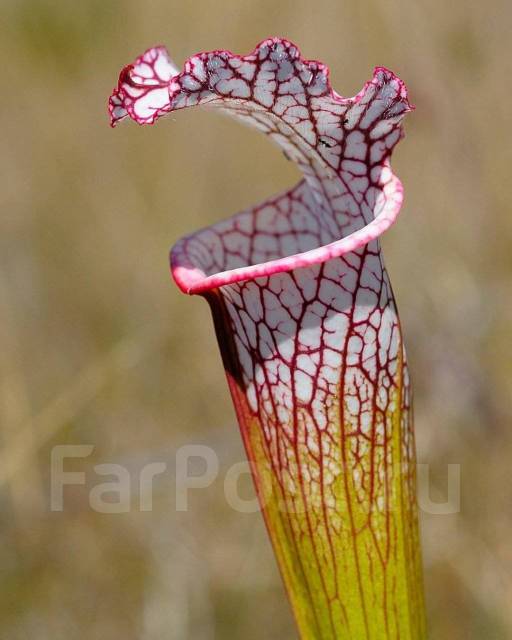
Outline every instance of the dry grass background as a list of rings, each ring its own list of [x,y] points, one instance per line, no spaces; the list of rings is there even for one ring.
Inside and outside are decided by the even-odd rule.
[[[512,637],[511,454],[512,356],[510,142],[511,4],[506,2],[399,0],[182,2],[118,0],[3,0],[1,4],[2,120],[0,251],[1,428],[0,635],[2,639],[148,640],[277,639],[296,637],[260,516],[234,513],[224,500],[221,480],[192,496],[188,513],[174,511],[173,459],[178,445],[203,442],[218,451],[222,474],[243,455],[205,302],[184,296],[168,281],[167,248],[182,234],[227,215],[292,183],[296,176],[279,151],[255,133],[212,114],[181,112],[149,129],[126,125],[110,131],[104,106],[121,67],[150,44],[167,43],[176,62],[199,50],[222,47],[245,53],[269,34],[292,38],[306,55],[329,63],[335,88],[353,96],[377,64],[389,66],[405,79],[418,110],[407,118],[407,136],[395,153],[394,168],[405,184],[407,200],[399,223],[384,240],[386,258],[404,322],[415,383],[419,461],[430,464],[434,498],[444,498],[448,463],[461,464],[462,502],[458,515],[422,517],[431,640],[501,640]],[[99,479],[92,467],[99,462],[118,462],[137,474],[145,461],[167,461],[170,470],[156,481],[153,512],[138,512],[135,485],[132,511],[122,515],[97,514],[89,508],[87,487],[66,490],[63,513],[49,511],[50,451],[55,444],[95,444],[94,455],[69,467],[87,472],[89,486]]]

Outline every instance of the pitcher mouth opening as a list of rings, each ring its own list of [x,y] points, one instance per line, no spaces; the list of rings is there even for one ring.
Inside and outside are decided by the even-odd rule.
[[[235,261],[227,259],[226,237],[233,243],[232,235],[240,231],[240,238],[244,237],[242,229],[250,215],[256,222],[259,214],[282,197],[289,197],[292,192],[300,189],[306,183],[302,180],[294,189],[262,205],[255,210],[247,210],[217,224],[204,228],[181,239],[175,244],[170,253],[170,264],[172,277],[180,289],[186,294],[201,294],[222,286],[263,277],[268,277],[274,274],[322,263],[354,251],[375,240],[393,225],[400,211],[403,200],[403,188],[399,179],[394,175],[389,167],[384,167],[381,177],[381,194],[376,203],[373,211],[374,217],[370,222],[341,238],[297,252],[287,254],[286,250],[267,260],[251,260],[251,255],[238,252]],[[271,231],[261,233],[268,240],[275,240]]]
[[[375,240],[394,223],[402,203],[402,185],[390,169],[390,154],[402,135],[401,120],[412,109],[404,83],[388,69],[376,66],[373,76],[355,96],[347,99],[334,91],[330,83],[328,67],[320,62],[303,58],[297,46],[284,38],[271,38],[261,42],[249,55],[241,56],[222,49],[199,53],[187,59],[180,71],[162,47],[152,47],[123,70],[109,103],[112,127],[128,116],[139,124],[153,124],[158,118],[176,110],[200,105],[221,110],[261,131],[281,147],[302,172],[304,179],[285,193],[180,240],[171,251],[171,272],[179,288],[188,294],[201,293],[226,285],[318,264],[354,251]]]

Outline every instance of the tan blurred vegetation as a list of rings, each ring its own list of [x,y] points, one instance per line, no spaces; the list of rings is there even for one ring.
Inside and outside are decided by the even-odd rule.
[[[176,447],[188,443],[206,443],[219,453],[222,474],[243,455],[205,302],[181,295],[168,278],[167,249],[181,235],[231,213],[293,183],[296,175],[280,153],[258,134],[212,114],[179,112],[149,129],[127,124],[112,132],[107,125],[106,101],[121,67],[151,44],[166,43],[177,63],[196,51],[222,47],[245,53],[266,36],[283,35],[297,42],[305,55],[328,62],[337,91],[352,96],[370,76],[374,65],[387,65],[405,79],[417,109],[406,121],[407,136],[395,152],[394,167],[406,187],[406,203],[398,224],[384,240],[386,258],[404,322],[415,385],[419,462],[431,464],[434,499],[444,499],[448,463],[461,464],[462,506],[459,515],[423,517],[427,596],[432,640],[501,640],[512,637],[511,455],[512,451],[512,356],[510,142],[511,4],[506,2],[395,0],[205,2],[82,0],[2,0],[2,103],[0,302],[1,443],[0,638],[140,640],[280,639],[296,637],[260,516],[234,513],[224,501],[221,478],[209,490],[194,492],[188,512],[176,513],[172,466]],[[89,484],[99,480],[92,467],[99,462],[118,462],[137,474],[145,461],[167,461],[170,471],[156,480],[153,512],[138,512],[135,486],[133,509],[126,514],[102,515],[89,508],[87,487],[66,489],[63,513],[49,510],[50,452],[55,444],[95,444],[92,457],[69,463],[69,468],[86,471]]]

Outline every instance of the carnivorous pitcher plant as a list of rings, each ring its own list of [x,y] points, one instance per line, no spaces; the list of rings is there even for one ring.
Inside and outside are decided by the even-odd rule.
[[[409,378],[399,320],[378,237],[393,224],[402,206],[403,187],[390,168],[390,155],[402,135],[401,120],[411,108],[403,81],[381,66],[355,97],[343,98],[330,87],[328,67],[316,61],[303,59],[296,45],[274,37],[262,42],[247,57],[220,50],[193,55],[179,71],[162,47],[152,48],[123,70],[110,101],[111,125],[128,116],[140,124],[152,124],[162,115],[184,107],[201,106],[222,110],[268,135],[296,165],[304,176],[294,188],[180,240],[171,251],[171,273],[182,292],[201,295],[209,302],[229,385],[259,500],[302,639],[423,640],[425,632],[420,553],[415,492],[415,456]]]

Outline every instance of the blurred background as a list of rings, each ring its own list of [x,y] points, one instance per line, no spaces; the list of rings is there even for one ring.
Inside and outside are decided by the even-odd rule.
[[[2,0],[0,46],[3,63],[0,172],[0,459],[0,638],[4,639],[273,640],[297,637],[260,515],[237,513],[226,503],[222,485],[227,469],[244,458],[206,303],[180,294],[168,277],[167,250],[177,238],[293,184],[298,176],[282,154],[260,135],[210,112],[179,112],[146,129],[127,123],[113,131],[108,126],[106,103],[121,68],[151,44],[165,43],[178,64],[196,51],[223,48],[247,54],[259,40],[276,34],[296,41],[305,56],[324,61],[331,66],[333,86],[345,96],[356,94],[377,64],[388,66],[403,78],[418,109],[406,118],[406,138],[395,151],[394,168],[406,187],[406,200],[400,220],[384,239],[384,252],[403,320],[415,386],[418,459],[430,468],[429,489],[433,501],[446,502],[448,465],[461,465],[461,512],[449,515],[422,514],[426,586],[431,640],[500,640],[512,638],[512,477],[512,305],[510,91],[512,6],[506,2],[399,0],[177,2],[173,0]],[[180,446],[201,443],[214,449],[221,463],[218,479],[206,490],[191,492],[188,512],[175,511],[175,455]],[[133,481],[128,512],[99,514],[89,506],[89,489],[110,479],[97,475],[94,465],[113,462],[128,468]],[[85,473],[86,485],[65,488],[63,512],[50,510],[50,456],[54,446],[94,444],[91,456],[66,461],[66,469]],[[138,473],[147,462],[163,462],[168,470],[155,478],[152,511],[139,511]],[[240,493],[250,499],[252,489],[244,476]]]

